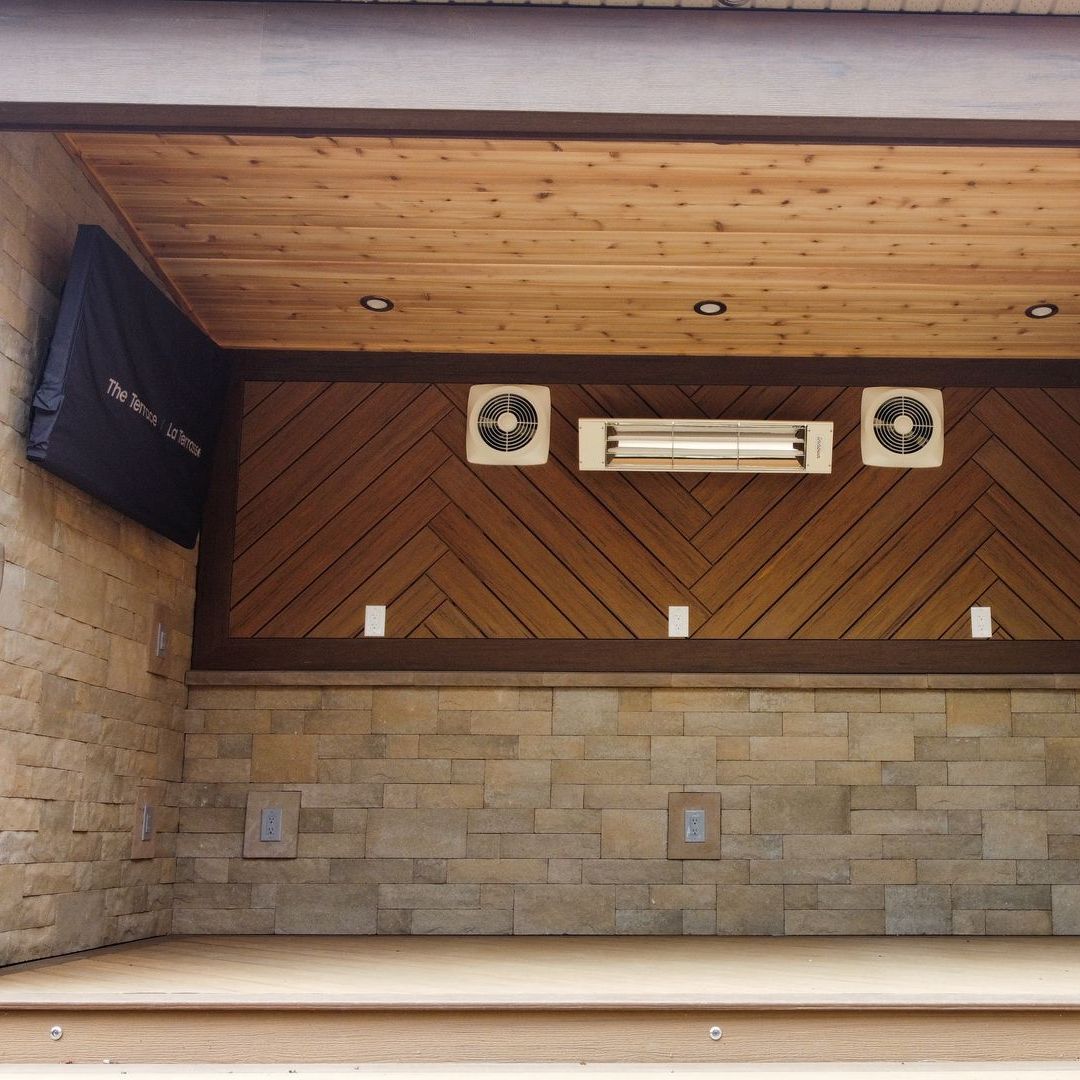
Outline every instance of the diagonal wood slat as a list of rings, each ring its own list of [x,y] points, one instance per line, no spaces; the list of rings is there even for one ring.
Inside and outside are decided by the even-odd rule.
[[[483,471],[484,485],[499,502],[488,502],[488,514],[509,519],[504,525],[513,535],[519,523],[551,551],[557,552],[582,583],[603,598],[602,602],[622,625],[610,636],[621,637],[628,635],[642,637],[655,636],[663,630],[663,615],[605,555],[595,547],[580,524],[564,516],[556,504],[551,501],[528,480],[536,470],[508,469],[488,469]],[[448,416],[441,421],[437,430],[450,452],[460,454],[460,419]],[[458,477],[473,476],[472,472],[459,457]]]
[[[904,622],[893,636],[900,639],[935,639],[949,636],[954,627],[964,619],[969,618],[970,598],[980,596],[994,582],[993,574],[977,557],[971,556],[952,575],[949,588],[935,591],[911,617]]]
[[[971,512],[971,505],[993,482],[978,465],[968,460],[956,473],[949,483],[926,501],[921,510],[919,543],[913,543],[909,532],[898,532],[881,544],[856,574],[848,578],[813,616],[804,622],[794,636],[805,638],[833,639],[843,637],[858,620],[872,610],[880,616],[904,597],[897,585],[902,577],[926,552],[938,550],[946,540],[955,545],[956,537],[950,533],[960,518]]]
[[[823,606],[831,593],[861,569],[868,556],[893,536],[900,534],[910,536],[918,533],[920,509],[943,486],[947,486],[960,465],[990,436],[978,419],[966,415],[951,433],[952,455],[941,469],[903,471],[887,497],[874,502],[868,509],[860,507],[860,516],[834,541],[821,551],[813,566],[803,572],[785,593],[746,631],[745,636],[757,638],[787,638],[793,636],[804,622]],[[809,527],[799,539],[813,543],[814,533]]]
[[[468,611],[472,620],[483,632],[485,636],[496,638],[526,638],[530,636],[529,631],[505,604],[492,592],[490,588],[456,557],[449,551],[428,570],[428,578],[440,588],[444,596],[454,601],[457,606]]]
[[[553,385],[552,450],[548,465],[523,469],[469,466],[464,457],[464,426],[469,384],[284,383],[250,385],[241,440],[244,501],[238,514],[231,607],[231,632],[238,637],[354,637],[362,634],[366,604],[386,604],[388,637],[629,640],[665,637],[669,604],[689,604],[693,637],[723,639],[961,639],[970,635],[969,607],[987,603],[994,612],[996,638],[1019,640],[1080,640],[1080,391],[946,389],[946,461],[935,470],[871,469],[860,464],[859,388]],[[577,417],[615,415],[831,418],[838,434],[832,475],[814,477],[580,473],[577,468]]]
[[[387,510],[402,502],[411,509],[414,503],[406,498],[413,484],[424,480],[428,469],[436,468],[445,454],[441,441],[429,433],[400,459],[400,475],[384,472],[345,513],[341,513],[310,537],[236,605],[234,612],[235,633],[242,635],[264,624],[267,613],[273,613],[272,625],[278,625],[283,616],[289,625],[297,613],[296,596],[310,592],[314,586],[330,600],[351,591],[359,582],[339,566],[327,580],[319,584],[324,571],[332,570],[340,558],[358,553],[368,558],[395,537],[404,542],[413,523],[399,513],[369,543],[363,540],[382,519]]]
[[[1013,639],[1040,640],[1056,640],[1060,636],[1039,616],[1036,611],[1002,581],[996,580],[979,599],[979,606],[990,606],[995,623],[1000,627]]]
[[[324,433],[328,433],[351,412],[359,406],[365,397],[378,388],[369,386],[353,387],[348,384],[335,384],[326,389],[286,422],[280,424],[263,442],[241,461],[238,479],[237,503],[241,508],[255,495],[267,477],[276,478],[296,460],[298,448],[310,440],[307,450],[317,448],[325,454],[329,440]]]
[[[1037,566],[1000,534],[996,533],[990,536],[978,550],[979,558],[997,575],[998,579],[1016,592],[1063,638],[1075,639],[1080,629],[1080,597],[1076,597],[1076,586],[1066,581],[1055,581],[1044,574]]]
[[[365,509],[371,506],[368,490],[382,479],[384,486],[394,486],[395,481],[389,473],[418,441],[423,441],[425,426],[436,421],[449,407],[437,390],[431,389],[408,399],[415,404],[410,413],[416,426],[401,424],[388,427],[374,442],[368,442],[378,415],[352,415],[361,425],[330,462],[311,457],[290,474],[285,485],[267,487],[267,493],[250,509],[253,523],[262,517],[259,526],[263,531],[245,551],[238,528],[233,595],[242,597],[300,551],[318,534],[320,550],[328,546],[338,530],[349,526],[340,520],[364,499]],[[336,468],[333,464],[339,456],[343,459]],[[358,447],[348,455],[350,446]]]

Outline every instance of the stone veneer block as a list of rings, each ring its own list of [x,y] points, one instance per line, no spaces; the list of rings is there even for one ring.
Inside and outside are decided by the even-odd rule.
[[[1080,935],[1080,884],[1063,884],[1052,886],[1052,929],[1055,934]]]
[[[248,793],[244,826],[243,858],[297,858],[301,795],[299,791],[253,791]],[[282,841],[264,841],[260,839],[262,809],[277,807],[282,810]]]
[[[604,809],[601,815],[601,854],[604,859],[661,859],[665,857],[667,848],[667,810]]]
[[[372,697],[372,730],[376,733],[433,733],[437,731],[438,706],[438,691],[425,689],[390,687],[374,689]]]
[[[515,934],[613,934],[616,930],[615,886],[546,884],[542,885],[518,885],[514,893],[513,930]]]
[[[316,737],[297,735],[255,734],[252,741],[251,781],[256,783],[269,782],[311,783],[316,780]]]
[[[367,858],[447,858],[460,859],[466,857],[466,840],[468,811],[463,809],[374,809],[368,812],[367,829]]]
[[[1080,738],[1052,738],[1046,740],[1046,783],[1053,785],[1069,785],[1080,784]]]
[[[553,701],[552,735],[593,735],[618,734],[618,691],[613,689],[567,689],[562,688],[554,690]]]
[[[983,811],[983,856],[987,859],[1048,859],[1047,814],[1041,811]]]
[[[276,886],[274,932],[282,934],[372,934],[376,932],[377,886],[353,885],[287,884]]]
[[[849,737],[848,756],[851,760],[891,761],[915,760],[915,745],[912,719],[910,715],[881,713],[852,714],[849,719],[848,733]]]
[[[494,760],[487,762],[485,770],[484,797],[484,806],[499,808],[524,808],[545,807],[550,806],[552,769],[550,761],[532,760],[527,761],[511,760]]]
[[[949,737],[1010,735],[1012,717],[1009,691],[951,690],[946,693],[947,733]]]
[[[717,933],[729,935],[782,935],[784,931],[784,887],[780,885],[717,885]]]
[[[763,785],[751,788],[751,831],[755,833],[835,834],[848,832],[850,827],[850,788],[837,786]]]
[[[714,784],[716,779],[716,765],[717,749],[715,737],[653,736],[651,740],[651,783],[656,784]]]
[[[890,934],[921,935],[948,934],[952,932],[952,901],[950,885],[888,885],[885,889],[885,933]]]

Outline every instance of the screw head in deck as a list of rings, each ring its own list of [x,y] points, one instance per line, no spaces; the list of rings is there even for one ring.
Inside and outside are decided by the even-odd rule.
[[[722,1038],[722,1029],[718,1026],[714,1026],[709,1029],[709,1038],[716,1042]]]
[[[63,1035],[63,1029],[58,1025],[54,1025],[49,1032],[49,1036],[53,1041],[57,1041],[61,1039]]]

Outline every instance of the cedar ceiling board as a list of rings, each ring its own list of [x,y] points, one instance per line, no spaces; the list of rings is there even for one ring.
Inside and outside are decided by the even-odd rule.
[[[1072,358],[1080,333],[1080,151],[1074,148],[823,145],[85,134],[69,137],[86,167],[126,215],[161,268],[221,344],[231,347],[379,351],[433,351],[800,356]],[[729,303],[729,314],[707,319],[690,311],[695,300],[715,297]],[[367,293],[386,294],[398,305],[384,315],[365,312],[356,301]],[[1061,306],[1056,318],[1038,322],[1023,317],[1025,307],[1045,299]]]
[[[1072,414],[1040,390],[1015,398],[979,387],[946,388],[946,460],[939,470],[868,469],[859,463],[858,388],[746,390],[716,396],[720,406],[749,400],[794,418],[793,407],[813,403],[836,422],[841,436],[831,476],[812,477],[750,476],[723,508],[727,543],[718,547],[709,529],[688,538],[669,515],[699,496],[662,473],[649,478],[657,491],[642,487],[638,476],[578,472],[571,416],[637,402],[648,415],[673,398],[673,388],[642,386],[627,394],[604,386],[552,386],[555,445],[547,466],[521,469],[473,467],[464,461],[463,384],[386,384],[412,393],[414,401],[384,439],[359,442],[346,473],[356,482],[327,481],[317,446],[332,439],[314,410],[304,409],[310,430],[297,432],[295,460],[277,461],[303,499],[281,503],[272,474],[244,508],[266,527],[266,544],[236,549],[231,631],[239,638],[339,641],[359,634],[366,603],[385,603],[397,636],[486,637],[492,644],[512,638],[629,646],[665,637],[667,605],[689,602],[694,639],[758,642],[957,638],[966,609],[990,594],[1003,598],[1000,637],[1080,640],[1080,518],[1061,495],[1075,480],[1075,463],[1057,446],[1072,447]],[[378,400],[383,387],[344,383],[359,402]],[[1018,412],[1027,401],[1040,419],[1039,433]],[[309,387],[297,382],[282,389],[303,401]],[[400,452],[386,452],[398,431],[408,431]],[[408,608],[397,623],[394,611],[399,601]]]

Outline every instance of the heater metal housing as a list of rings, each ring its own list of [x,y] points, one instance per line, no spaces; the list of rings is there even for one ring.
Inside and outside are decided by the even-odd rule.
[[[667,471],[797,473],[830,473],[832,466],[833,423],[829,422],[746,421],[742,420],[583,418],[579,420],[579,468],[584,471]]]

